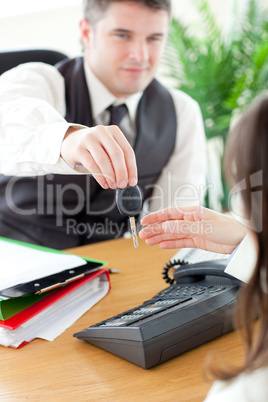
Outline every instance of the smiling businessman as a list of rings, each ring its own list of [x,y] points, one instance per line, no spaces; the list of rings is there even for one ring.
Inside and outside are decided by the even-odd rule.
[[[0,135],[1,147],[0,170],[3,174],[0,178],[0,235],[28,242],[49,246],[60,249],[122,236],[128,229],[128,219],[120,215],[116,207],[114,189],[138,183],[143,195],[145,213],[170,205],[184,205],[202,202],[205,179],[206,158],[204,129],[199,106],[193,99],[180,91],[166,88],[155,79],[167,38],[171,10],[169,0],[84,0],[84,17],[80,22],[81,37],[85,56],[64,60],[54,67],[41,63],[27,63],[4,73],[0,78]],[[122,121],[114,120],[114,113],[120,111]],[[90,231],[78,230],[82,225]]]

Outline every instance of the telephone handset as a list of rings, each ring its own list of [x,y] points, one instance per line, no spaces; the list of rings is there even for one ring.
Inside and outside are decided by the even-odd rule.
[[[170,285],[142,304],[136,307],[98,323],[75,334],[77,338],[98,346],[146,369],[150,368],[181,354],[232,330],[233,326],[232,316],[241,282],[224,272],[227,264],[227,259],[190,264],[183,261],[174,261],[167,263],[162,272],[164,278]],[[172,277],[168,272],[175,269]]]
[[[204,261],[196,263],[190,264],[182,260],[177,260],[171,261],[164,267],[162,272],[163,278],[166,282],[171,284],[175,282],[181,284],[191,283],[198,282],[204,280],[206,276],[219,277],[225,278],[230,280],[234,284],[240,285],[241,281],[237,279],[225,272],[225,270],[227,263],[227,259],[221,259],[215,260]],[[173,277],[169,276],[169,271],[171,268],[176,270],[173,273]]]

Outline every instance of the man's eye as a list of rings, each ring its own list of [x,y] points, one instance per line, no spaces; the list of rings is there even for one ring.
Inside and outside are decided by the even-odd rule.
[[[150,42],[160,42],[162,39],[162,37],[149,37],[148,40]]]
[[[124,39],[128,38],[128,34],[122,33],[118,33],[115,35],[119,38]]]

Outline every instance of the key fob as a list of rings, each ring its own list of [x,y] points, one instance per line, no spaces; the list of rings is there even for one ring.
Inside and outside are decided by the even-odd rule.
[[[116,201],[118,209],[121,214],[125,216],[132,217],[139,214],[141,212],[142,206],[142,197],[141,192],[138,186],[134,186],[136,187],[128,186],[122,189],[120,188],[119,187],[116,191]]]

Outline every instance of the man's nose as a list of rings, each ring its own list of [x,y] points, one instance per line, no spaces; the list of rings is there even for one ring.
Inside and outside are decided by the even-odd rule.
[[[137,40],[132,42],[130,50],[130,55],[129,53],[130,58],[138,62],[144,62],[148,61],[149,57],[148,48],[146,42],[141,40]]]

